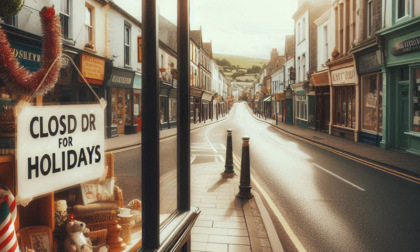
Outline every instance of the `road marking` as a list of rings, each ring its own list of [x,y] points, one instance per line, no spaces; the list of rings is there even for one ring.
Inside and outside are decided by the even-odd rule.
[[[339,176],[324,168],[317,164],[313,163],[312,164],[322,170],[339,179],[358,189],[362,191],[364,191],[366,190],[362,188],[347,180]]]
[[[210,141],[208,137],[208,134],[209,130],[213,128],[214,126],[213,127],[209,127],[206,131],[205,133],[205,137],[207,142],[211,147],[215,153],[219,153],[218,152],[214,146]]]
[[[306,250],[303,246],[302,244],[294,233],[290,226],[279,210],[266,192],[253,176],[251,174],[251,179],[252,181],[261,193],[276,217],[279,221],[289,237],[299,252],[306,252]],[[233,153],[234,164],[235,162],[236,164],[235,169],[239,172],[240,172],[241,160]],[[252,170],[251,166],[250,169]]]
[[[196,158],[196,155],[192,155],[191,158],[190,164],[192,164]]]
[[[299,136],[290,133],[276,127],[273,128],[283,134],[287,135],[299,140],[310,144],[318,147],[346,158],[365,165],[369,167],[389,174],[403,179],[417,184],[420,184],[420,178],[415,177],[405,173],[389,168],[385,167],[385,166],[368,161],[335,149],[309,140]]]

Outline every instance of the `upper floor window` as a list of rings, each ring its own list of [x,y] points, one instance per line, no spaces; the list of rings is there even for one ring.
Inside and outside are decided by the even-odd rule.
[[[367,4],[367,35],[368,37],[372,35],[372,29],[373,19],[373,15],[372,0],[369,0]]]
[[[68,39],[69,37],[69,28],[70,22],[69,24],[70,16],[70,0],[61,0],[60,11],[61,30],[63,37],[63,38]]]
[[[301,25],[299,21],[298,25],[298,29],[297,34],[298,42],[302,41],[301,40]]]
[[[305,38],[305,18],[303,18],[302,21],[302,31],[301,40],[304,40]]]
[[[403,18],[404,16],[408,15],[408,11],[409,3],[408,5],[409,0],[397,0],[397,19]]]
[[[85,31],[86,47],[93,49],[94,49],[94,21],[93,23],[94,17],[94,9],[91,7],[87,5],[85,7]]]
[[[328,27],[326,24],[323,29],[324,37],[323,35],[324,39],[324,54],[323,58],[324,57],[322,65],[323,64],[325,64],[327,62],[328,58]]]
[[[124,64],[127,66],[131,65],[130,64],[130,37],[131,29],[129,25],[125,24],[124,27]]]
[[[6,24],[16,27],[18,26],[18,18],[17,14],[12,16],[11,16],[4,18],[3,17],[3,22]]]

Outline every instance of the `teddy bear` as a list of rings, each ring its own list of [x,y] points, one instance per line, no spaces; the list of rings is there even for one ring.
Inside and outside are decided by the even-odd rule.
[[[84,222],[79,221],[75,220],[72,220],[67,223],[66,228],[68,235],[66,239],[65,238],[64,247],[66,252],[93,252],[93,248],[90,239],[84,236],[85,233],[89,233],[90,231],[86,226]]]

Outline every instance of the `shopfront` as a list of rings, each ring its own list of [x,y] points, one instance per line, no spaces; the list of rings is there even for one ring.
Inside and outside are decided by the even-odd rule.
[[[404,149],[408,152],[420,155],[420,73],[420,37],[418,31],[420,20],[418,18],[408,22],[402,28],[399,24],[381,32],[381,36],[385,38],[386,46],[384,53],[387,55],[384,69],[385,73],[382,79],[383,86],[382,88],[385,106],[383,112],[384,122],[383,135],[380,147]]]
[[[333,65],[329,65],[331,85],[331,103],[332,109],[331,120],[332,124],[331,129],[331,135],[340,137],[354,141],[358,141],[358,134],[359,128],[358,124],[359,120],[359,89],[357,76],[352,58],[349,57],[345,62],[340,62],[341,64]]]
[[[330,87],[329,82],[328,71],[322,71],[324,72],[315,73],[311,75],[311,83],[315,89],[315,130],[329,132],[330,116]]]
[[[140,74],[139,73],[135,73],[134,77],[133,86],[133,116],[135,124],[137,124],[137,132],[141,131],[141,122],[142,124],[141,115],[141,98],[142,82],[142,78]]]
[[[190,117],[192,123],[196,123],[201,122],[201,100],[202,92],[200,89],[193,87],[191,87],[190,92]]]
[[[309,123],[308,122],[308,96],[305,91],[301,86],[293,86],[292,89],[293,89],[294,113],[294,125],[297,125],[304,128],[308,128]]]
[[[368,51],[362,51],[355,53],[360,86],[361,93],[360,100],[360,124],[359,141],[361,142],[379,146],[382,136],[383,127],[382,126],[382,100],[383,94],[382,90],[381,57],[379,50],[372,48]]]
[[[207,91],[203,91],[202,98],[202,121],[206,122],[206,121],[211,119],[211,110],[210,112],[211,107],[212,97],[213,97],[212,93],[211,93]]]
[[[117,134],[128,134],[135,133],[137,128],[135,124],[134,117],[133,84],[134,76],[134,72],[129,70],[113,67],[112,72],[107,84],[109,97],[108,103],[110,104],[108,111],[110,120],[109,127],[110,131],[108,137],[114,137],[119,135]]]
[[[282,93],[277,93],[275,96],[276,122],[284,122],[285,116],[285,105],[284,107],[285,100],[285,96],[284,92],[280,92]]]
[[[286,123],[290,125],[293,125],[293,121],[294,116],[293,111],[293,93],[292,89],[286,89],[285,92],[285,103],[286,119]]]

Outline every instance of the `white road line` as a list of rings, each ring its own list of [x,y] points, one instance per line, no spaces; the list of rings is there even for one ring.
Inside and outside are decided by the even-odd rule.
[[[191,158],[190,164],[192,164],[196,158],[196,155],[192,155]]]
[[[251,179],[252,181],[261,193],[276,217],[279,221],[296,248],[299,252],[306,252],[306,250],[301,243],[297,237],[294,233],[290,226],[279,210],[269,196],[262,187],[252,175],[251,174]],[[240,174],[240,171],[241,159],[239,158],[233,153],[233,157],[234,161],[236,163],[235,170],[236,168]],[[250,169],[252,170],[251,166]]]
[[[313,163],[312,164],[322,170],[339,179],[358,189],[362,191],[364,191],[366,190],[362,188],[343,178],[322,167],[320,165]]]
[[[226,146],[224,144],[220,144],[222,148],[222,149],[226,150]]]
[[[216,154],[218,152],[214,146],[210,141],[208,137],[208,134],[209,130],[213,128],[215,126],[211,126],[213,127],[209,127],[206,131],[205,134],[206,138],[205,136],[207,142],[211,147]]]

